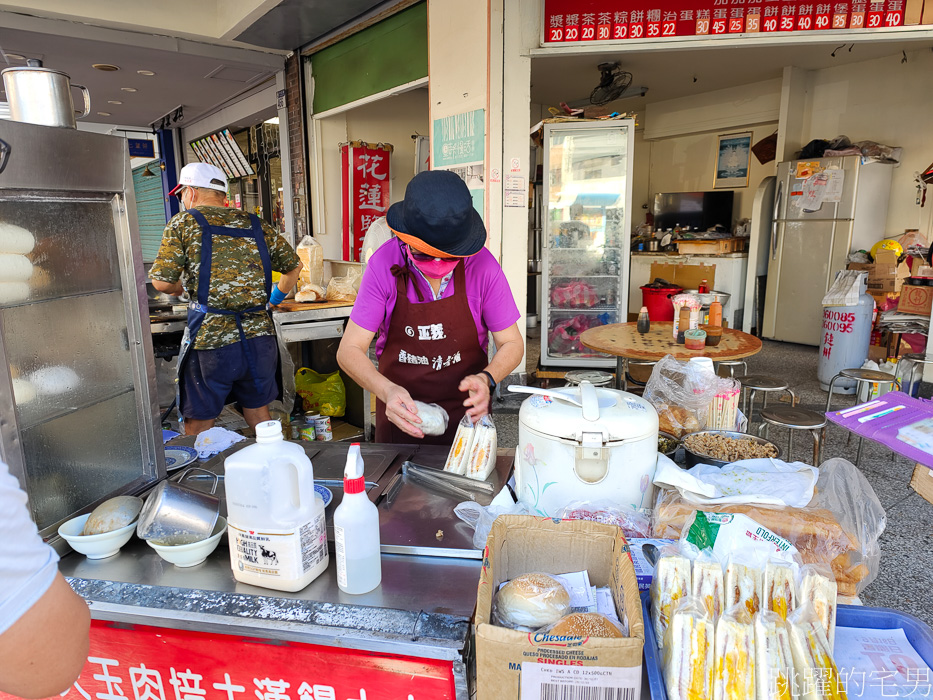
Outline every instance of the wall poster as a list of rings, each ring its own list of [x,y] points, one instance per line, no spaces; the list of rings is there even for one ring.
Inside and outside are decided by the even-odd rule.
[[[714,179],[714,188],[739,188],[748,186],[751,148],[752,131],[718,136],[718,149]]]
[[[433,139],[432,168],[436,170],[448,170],[456,173],[467,185],[473,199],[474,208],[484,217],[485,177],[485,109],[478,109],[473,111],[436,119],[433,126]]]

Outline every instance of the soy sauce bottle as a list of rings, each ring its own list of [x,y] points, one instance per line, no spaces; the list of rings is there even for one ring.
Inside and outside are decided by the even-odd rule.
[[[637,331],[641,334],[649,333],[650,327],[650,322],[647,307],[643,305],[638,315],[636,327]]]

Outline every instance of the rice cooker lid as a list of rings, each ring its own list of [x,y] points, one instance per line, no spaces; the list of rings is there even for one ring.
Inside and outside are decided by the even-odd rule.
[[[594,387],[587,381],[578,386],[551,390],[552,396],[532,395],[522,403],[519,416],[520,424],[539,433],[558,438],[574,441],[582,441],[584,433],[602,432],[606,442],[640,439],[656,434],[658,429],[658,415],[653,406],[641,397],[618,390]],[[584,407],[560,400],[558,396],[566,396]]]

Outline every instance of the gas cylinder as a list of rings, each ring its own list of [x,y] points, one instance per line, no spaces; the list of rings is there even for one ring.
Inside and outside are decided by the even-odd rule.
[[[818,367],[818,377],[821,388],[826,392],[829,388],[829,384],[834,376],[844,369],[860,368],[867,358],[871,334],[874,305],[874,300],[867,292],[867,275],[863,274],[859,279],[859,296],[857,304],[853,306],[824,306],[823,311],[823,319]],[[854,394],[856,387],[856,381],[839,379],[834,386],[834,393],[845,394]]]

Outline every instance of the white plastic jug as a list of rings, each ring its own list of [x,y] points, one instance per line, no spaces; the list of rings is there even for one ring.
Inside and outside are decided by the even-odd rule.
[[[329,562],[323,501],[315,497],[312,464],[300,445],[284,441],[279,421],[260,422],[256,427],[257,442],[227,457],[225,461],[225,485],[228,515],[228,536],[232,570],[238,582],[289,592],[299,591],[327,569]]]

